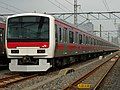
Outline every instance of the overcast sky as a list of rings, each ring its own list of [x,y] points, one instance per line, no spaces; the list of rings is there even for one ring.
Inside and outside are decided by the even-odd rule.
[[[73,10],[73,6],[66,1],[69,1],[71,3],[75,2],[73,1],[75,0],[0,0],[0,13],[10,12],[11,13],[15,13],[12,11],[20,12],[21,12],[21,11],[11,7],[9,5],[13,6],[26,12],[31,12],[35,11],[40,12],[63,12],[68,11],[68,12],[70,11],[66,9],[66,8],[70,9],[71,13]],[[77,0],[79,5],[81,5],[82,10],[85,11],[107,11],[107,10],[109,7],[109,10],[114,11],[119,11],[120,9],[120,0]],[[52,2],[59,6],[63,9],[64,9],[64,11],[52,4],[51,2]],[[57,3],[61,3],[67,8],[62,7]],[[107,8],[105,7],[105,3],[107,3],[107,5],[108,8]]]
[[[1,15],[3,13],[17,13],[30,12],[34,12],[34,11],[42,13],[45,12],[73,12],[73,5],[70,4],[73,4],[74,0],[0,0],[0,11]],[[103,11],[120,11],[120,0],[77,0],[79,5],[81,5],[81,10],[78,11],[83,12],[81,11],[86,12]],[[113,23],[113,21],[107,22],[109,21],[103,21],[106,23],[104,23],[101,21],[97,21],[97,24],[95,25],[95,29],[99,29],[99,24],[102,23],[102,28],[106,30],[111,29],[116,29]],[[58,4],[61,3],[62,5]],[[53,5],[54,2],[55,5]],[[53,3],[51,3],[52,1]],[[94,21],[93,23],[95,23]],[[55,6],[56,5],[58,6]],[[65,6],[62,6],[63,5]],[[111,28],[108,28],[109,27]]]

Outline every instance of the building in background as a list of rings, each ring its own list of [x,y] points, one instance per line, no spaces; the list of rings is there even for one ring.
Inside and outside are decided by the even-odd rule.
[[[117,32],[116,37],[112,37],[112,42],[120,46],[120,24],[117,26],[118,28]]]
[[[88,22],[88,23],[83,24],[79,26],[80,30],[82,30],[88,33],[93,34],[94,34],[94,24],[93,26],[92,22]]]
[[[118,40],[118,44],[120,45],[120,23],[118,26],[117,36]]]

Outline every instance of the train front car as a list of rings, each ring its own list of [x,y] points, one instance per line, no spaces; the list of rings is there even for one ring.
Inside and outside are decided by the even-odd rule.
[[[53,17],[49,15],[33,13],[24,13],[26,14],[21,14],[15,15],[8,17],[7,21],[6,39],[6,47],[7,57],[10,58],[11,58],[11,62],[9,63],[9,67],[10,71],[25,72],[45,71],[47,71],[52,65],[47,60],[54,57],[55,43],[55,32],[54,17]]]

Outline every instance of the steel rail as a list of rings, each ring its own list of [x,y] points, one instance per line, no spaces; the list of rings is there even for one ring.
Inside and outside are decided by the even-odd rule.
[[[18,82],[32,78],[37,76],[39,74],[34,74],[25,76],[19,75],[21,74],[18,74],[14,75],[0,79],[0,88],[3,88],[14,83]]]
[[[109,73],[115,65],[120,58],[120,57],[118,58],[117,59],[115,62],[106,73],[99,81],[94,87],[93,90],[97,90],[98,89],[100,85]]]
[[[90,71],[79,79],[75,81],[70,85],[64,88],[64,90],[76,90],[78,88],[76,86],[81,82],[90,76],[94,73],[101,67],[108,62],[113,58],[117,55],[114,56],[106,61],[100,65],[97,66],[97,67]]]

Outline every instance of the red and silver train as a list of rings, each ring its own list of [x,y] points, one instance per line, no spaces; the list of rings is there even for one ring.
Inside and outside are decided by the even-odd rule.
[[[8,61],[6,57],[5,46],[5,27],[6,25],[4,24],[6,23],[0,20],[0,66],[8,66],[9,61]]]
[[[46,71],[50,68],[56,66],[60,66],[68,64],[78,60],[78,58],[82,57],[83,56],[90,56],[96,53],[110,52],[115,51],[119,49],[119,47],[96,36],[87,33],[75,27],[75,26],[61,20],[57,19],[50,15],[34,13],[23,13],[25,14],[20,14],[9,16],[7,19],[6,28],[6,32],[5,37],[7,57],[11,59],[11,61],[9,64],[9,68],[11,71],[26,72],[42,71]],[[75,58],[74,61],[70,58]]]

